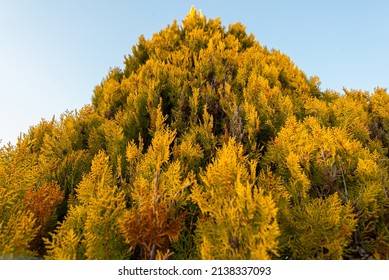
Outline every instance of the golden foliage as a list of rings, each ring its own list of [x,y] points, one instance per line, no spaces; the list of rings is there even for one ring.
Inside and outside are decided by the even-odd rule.
[[[54,259],[117,259],[126,256],[126,252],[123,252],[124,244],[118,231],[118,226],[117,221],[122,214],[125,208],[124,192],[119,190],[113,183],[113,179],[112,170],[109,164],[109,159],[103,151],[95,156],[90,173],[83,178],[77,189],[77,205],[71,208],[65,220],[57,229],[50,239],[45,239],[47,250],[48,251],[47,258]]]
[[[138,244],[142,249],[142,258],[147,259],[155,259],[158,250],[161,254],[166,254],[171,242],[177,241],[185,218],[185,212],[180,211],[186,200],[186,190],[188,182],[183,182],[181,178],[181,170],[179,162],[168,163],[170,155],[170,146],[175,138],[175,133],[166,127],[164,123],[165,119],[162,114],[160,105],[156,110],[155,127],[155,133],[148,151],[138,161],[131,193],[133,204],[131,208],[125,212],[119,223],[120,229],[125,239],[125,241],[133,250]],[[134,145],[130,144],[127,149],[127,159],[132,161],[140,154]]]
[[[265,195],[262,189],[253,185],[249,171],[255,171],[255,162],[249,162],[243,155],[242,145],[237,144],[232,139],[218,151],[215,159],[208,167],[202,178],[202,185],[198,185],[193,188],[191,198],[200,208],[203,217],[198,222],[197,234],[200,245],[201,258],[206,259],[270,259],[273,255],[277,255],[277,240],[279,233],[278,225],[276,220],[277,210],[270,195]],[[254,165],[254,168],[247,169],[247,165]]]
[[[35,222],[34,215],[28,212],[19,211],[10,216],[8,221],[6,223],[4,220],[0,221],[0,259],[17,259],[32,258],[36,256],[36,253],[30,250],[30,245],[35,237],[37,230],[35,226]]]
[[[125,56],[124,69],[112,68],[94,91],[91,104],[79,110],[64,113],[57,119],[43,120],[21,136],[15,146],[7,145],[0,148],[0,258],[96,259],[166,259],[170,258],[213,259],[389,259],[389,95],[385,89],[377,88],[372,92],[344,89],[344,95],[331,90],[321,91],[319,77],[308,77],[284,53],[261,46],[240,22],[224,27],[219,18],[211,19],[192,8],[181,24],[176,21],[148,39],[141,35],[129,55]]]
[[[344,251],[351,242],[351,237],[357,222],[350,206],[350,204],[342,205],[337,193],[331,195],[326,199],[318,198],[314,199],[307,204],[290,209],[285,209],[282,220],[284,220],[283,229],[288,232],[288,246],[291,252],[291,258],[296,259],[342,259],[345,253]]]

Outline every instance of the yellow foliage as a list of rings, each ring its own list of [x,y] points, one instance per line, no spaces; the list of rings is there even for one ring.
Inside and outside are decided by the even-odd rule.
[[[136,173],[132,187],[131,198],[133,203],[132,207],[125,211],[119,222],[120,230],[127,244],[133,249],[138,245],[142,247],[142,258],[147,259],[154,259],[165,254],[169,255],[168,248],[170,243],[178,240],[185,216],[185,212],[181,212],[181,208],[186,201],[187,193],[186,189],[191,182],[183,182],[181,176],[181,170],[179,161],[168,164],[170,153],[170,148],[175,136],[175,132],[168,129],[164,123],[165,119],[162,115],[161,107],[157,107],[155,131],[151,144],[146,154],[142,155],[135,167]],[[136,154],[136,147],[131,143],[128,149],[129,154],[128,159],[134,158],[133,154]]]
[[[338,195],[334,194],[325,199],[318,198],[311,201],[306,205],[284,210],[285,222],[282,226],[284,230],[288,232],[288,245],[291,251],[290,258],[297,259],[342,259],[344,254],[344,250],[351,241],[352,232],[355,230],[356,220],[350,204],[342,205]]]
[[[35,226],[35,219],[33,214],[29,212],[19,211],[11,215],[8,221],[0,220],[0,259],[18,259],[31,258],[36,257],[37,253],[30,250],[30,244],[35,237],[37,230]]]
[[[90,259],[158,259],[179,258],[226,259],[342,259],[389,259],[389,109],[389,95],[385,89],[376,88],[374,92],[344,89],[344,95],[330,90],[321,91],[319,77],[308,77],[284,54],[277,50],[262,47],[240,22],[224,27],[219,18],[209,19],[193,7],[181,23],[175,21],[148,39],[141,35],[131,54],[125,56],[124,69],[112,68],[94,91],[91,104],[78,111],[65,112],[57,119],[43,120],[20,137],[16,145],[0,147],[0,258]]]
[[[243,156],[242,146],[231,140],[218,151],[213,162],[207,168],[205,174],[201,177],[203,184],[193,186],[191,198],[200,208],[203,217],[198,221],[197,233],[200,246],[200,251],[202,259],[268,259],[277,254],[277,238],[279,234],[278,225],[276,221],[277,210],[271,196],[265,195],[262,189],[254,186],[250,179],[249,172],[246,165],[248,160]],[[250,168],[251,172],[256,168]]]
[[[113,183],[113,179],[112,170],[109,164],[109,159],[104,152],[100,152],[93,160],[91,170],[89,174],[83,178],[77,189],[77,199],[79,204],[71,208],[65,220],[51,237],[51,240],[45,239],[47,249],[48,253],[46,257],[52,259],[73,258],[82,259],[117,259],[123,257],[128,253],[124,251],[124,243],[119,233],[117,221],[122,215],[125,208],[124,192],[118,189]]]

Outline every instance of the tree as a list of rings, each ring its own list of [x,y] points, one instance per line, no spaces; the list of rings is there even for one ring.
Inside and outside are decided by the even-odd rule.
[[[142,36],[124,59],[124,69],[112,68],[94,90],[91,103],[78,110],[64,112],[57,118],[42,121],[20,137],[16,145],[1,147],[0,154],[0,252],[2,258],[104,259],[389,259],[389,253],[389,95],[385,89],[377,88],[372,92],[344,89],[342,94],[331,90],[321,91],[319,77],[307,77],[287,55],[261,45],[241,22],[223,26],[220,18],[208,18],[200,11],[192,8],[182,22],[175,21],[149,38]]]

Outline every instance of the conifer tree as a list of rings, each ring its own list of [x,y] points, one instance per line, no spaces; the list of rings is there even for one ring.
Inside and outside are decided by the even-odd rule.
[[[309,77],[295,65],[287,55],[261,45],[241,22],[223,26],[220,18],[208,18],[200,11],[192,8],[182,22],[175,21],[149,38],[142,35],[124,60],[124,69],[112,68],[94,90],[91,103],[78,110],[65,112],[58,117],[42,121],[20,137],[15,146],[7,145],[0,148],[0,258],[93,259],[305,259],[389,259],[389,95],[384,88],[376,88],[373,92],[345,89],[343,94],[330,90],[321,91],[319,77]]]

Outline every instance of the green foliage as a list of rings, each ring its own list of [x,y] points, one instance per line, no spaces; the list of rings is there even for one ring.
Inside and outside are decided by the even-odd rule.
[[[308,77],[284,53],[261,46],[240,22],[223,27],[220,18],[210,19],[193,7],[181,23],[175,21],[149,38],[140,35],[138,42],[124,59],[124,69],[112,68],[94,91],[90,105],[31,126],[29,132],[21,136],[15,146],[7,145],[0,148],[0,256],[5,259],[24,258],[68,259],[311,259],[389,259],[389,95],[385,89],[377,88],[372,92],[344,89],[343,95],[332,90],[321,91],[319,77]]]

